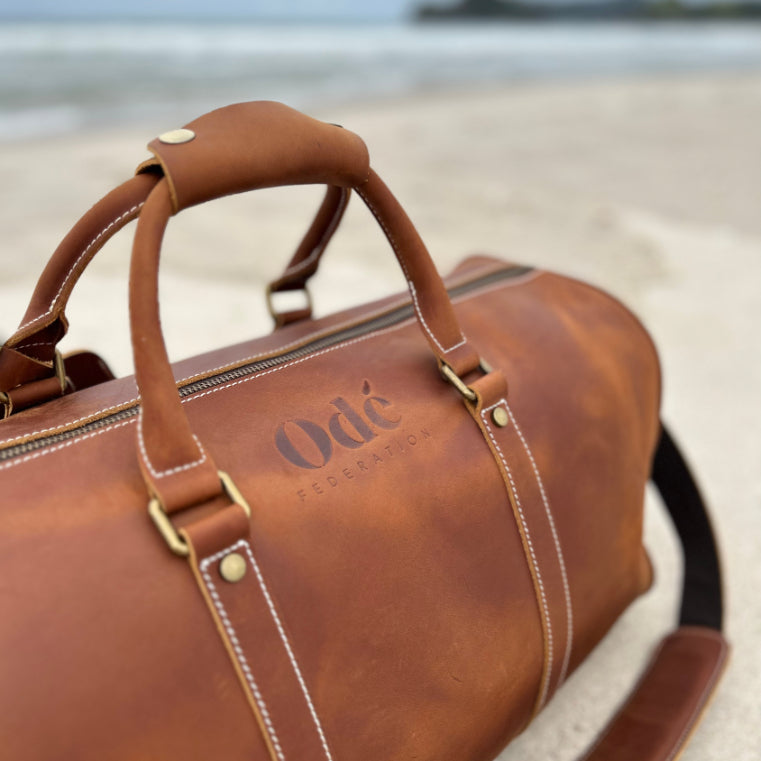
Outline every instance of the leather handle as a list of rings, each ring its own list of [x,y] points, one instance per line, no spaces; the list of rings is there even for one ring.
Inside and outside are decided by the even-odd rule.
[[[53,396],[60,394],[60,384],[38,385],[38,381],[51,379],[56,347],[69,330],[65,311],[74,288],[92,259],[115,234],[137,217],[150,192],[161,178],[161,173],[147,171],[144,164],[141,172],[109,193],[91,208],[73,227],[52,255],[37,283],[24,316],[16,330],[0,349],[0,392],[6,392],[14,399],[13,409],[17,411],[46,401],[51,395],[44,390],[50,387]],[[294,282],[315,262],[305,281],[315,271],[320,256],[341,219],[349,196],[347,189],[329,185],[324,201],[279,282]],[[278,325],[310,316],[311,312],[284,313]]]
[[[140,209],[159,179],[154,176],[144,175],[135,177],[113,190],[88,211],[68,233],[51,257],[38,281],[21,324],[0,350],[0,391],[8,392],[51,377],[56,346],[69,329],[65,311],[71,292],[90,261],[111,237],[139,214]]]
[[[148,147],[155,157],[138,167],[139,172],[161,170],[168,183],[173,213],[216,198],[261,188],[302,184],[321,184],[351,188],[367,181],[370,160],[365,144],[357,135],[336,125],[319,121],[279,103],[260,101],[232,105],[210,112],[187,124],[183,129],[189,140],[179,143],[166,142],[169,138],[162,136],[151,141]]]
[[[340,187],[352,186],[365,202],[387,236],[407,280],[418,320],[433,354],[441,365],[446,365],[460,378],[476,370],[481,360],[462,333],[444,285],[418,233],[396,199],[367,164],[365,144],[349,131],[311,119],[277,103],[251,103],[222,108],[188,124],[195,138],[182,144],[150,143],[165,176],[148,197],[138,221],[133,250],[130,279],[130,315],[136,379],[141,395],[141,417],[138,429],[138,448],[144,476],[152,494],[159,498],[166,512],[174,512],[223,493],[216,465],[194,436],[180,403],[161,330],[158,297],[158,273],[161,244],[169,217],[180,209],[221,195],[280,184],[305,184],[317,182]]]
[[[222,494],[217,466],[193,434],[179,398],[161,330],[158,296],[158,271],[161,245],[167,224],[173,209],[168,183],[164,180],[158,184],[145,204],[138,223],[133,250],[130,278],[130,315],[136,379],[141,395],[141,415],[138,427],[138,450],[143,473],[151,493],[159,498],[166,512],[171,513]],[[460,331],[452,306],[442,282],[419,236],[399,204],[375,173],[370,171],[369,180],[356,190],[370,208],[389,239],[407,279],[418,319],[434,355],[462,377],[478,368],[479,357]]]

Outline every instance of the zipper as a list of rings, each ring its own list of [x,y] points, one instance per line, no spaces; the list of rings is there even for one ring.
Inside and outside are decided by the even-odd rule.
[[[386,313],[313,340],[301,346],[278,355],[255,361],[179,387],[178,392],[182,399],[197,393],[301,358],[344,342],[401,323],[414,315],[412,304],[406,304],[395,308]],[[139,403],[135,402],[132,406],[69,430],[53,434],[19,444],[0,449],[0,462],[5,461],[55,445],[137,416],[139,411]],[[519,266],[509,266],[447,289],[451,299],[488,285],[520,276],[532,271],[533,267]]]

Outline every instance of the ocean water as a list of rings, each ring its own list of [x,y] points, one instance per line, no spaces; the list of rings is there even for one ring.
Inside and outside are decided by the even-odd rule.
[[[277,99],[298,107],[407,94],[424,91],[485,86],[515,80],[579,78],[699,71],[761,70],[761,26],[746,23],[688,24],[490,24],[418,25],[410,23],[312,24],[173,22],[6,22],[0,24],[0,139],[6,140],[143,121],[182,123],[205,110],[239,100]]]

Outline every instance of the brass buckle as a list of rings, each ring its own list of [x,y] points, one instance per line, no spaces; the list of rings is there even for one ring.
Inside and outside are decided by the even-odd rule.
[[[191,553],[187,543],[176,530],[158,497],[152,497],[148,505],[148,513],[172,552],[181,557],[186,557]],[[222,471],[218,471],[218,475],[223,486],[224,491],[231,501],[242,508],[250,520],[252,514],[250,507],[241,493],[228,474]]]
[[[477,401],[477,394],[468,386],[464,382],[446,362],[442,362],[440,368],[441,373],[445,380],[455,387],[458,392],[468,401],[473,402]],[[479,367],[484,374],[492,373],[492,366],[482,358],[479,361]]]
[[[66,375],[65,364],[62,354],[56,348],[53,363],[53,369],[61,390],[61,395],[65,394],[68,382]],[[7,392],[0,392],[0,403],[3,407],[3,413],[0,419],[5,419],[11,416],[13,409],[13,402],[10,396]]]
[[[64,359],[60,351],[56,348],[54,359],[54,370],[60,386],[62,395],[66,393],[67,381],[65,363]]]
[[[3,406],[3,414],[1,419],[5,419],[9,417],[12,413],[13,409],[13,403],[9,395],[5,392],[0,392],[0,402]]]
[[[287,291],[273,291],[272,283],[267,285],[266,294],[267,307],[270,315],[277,326],[281,326],[281,315],[284,313],[278,311],[275,306],[273,297],[275,293],[292,293],[296,292],[295,290]],[[311,313],[313,310],[313,304],[311,294],[307,286],[299,289],[304,295],[306,304],[301,308],[307,310]],[[296,310],[287,310],[291,312]]]

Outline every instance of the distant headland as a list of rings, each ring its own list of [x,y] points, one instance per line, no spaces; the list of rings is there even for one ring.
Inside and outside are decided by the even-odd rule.
[[[670,20],[691,21],[712,21],[746,19],[761,20],[761,2],[733,2],[729,0],[718,0],[699,5],[685,4],[677,0],[613,0],[565,2],[561,4],[554,4],[517,0],[461,0],[450,5],[424,4],[415,11],[415,19],[421,21],[468,20],[584,21],[615,20],[666,21]]]

